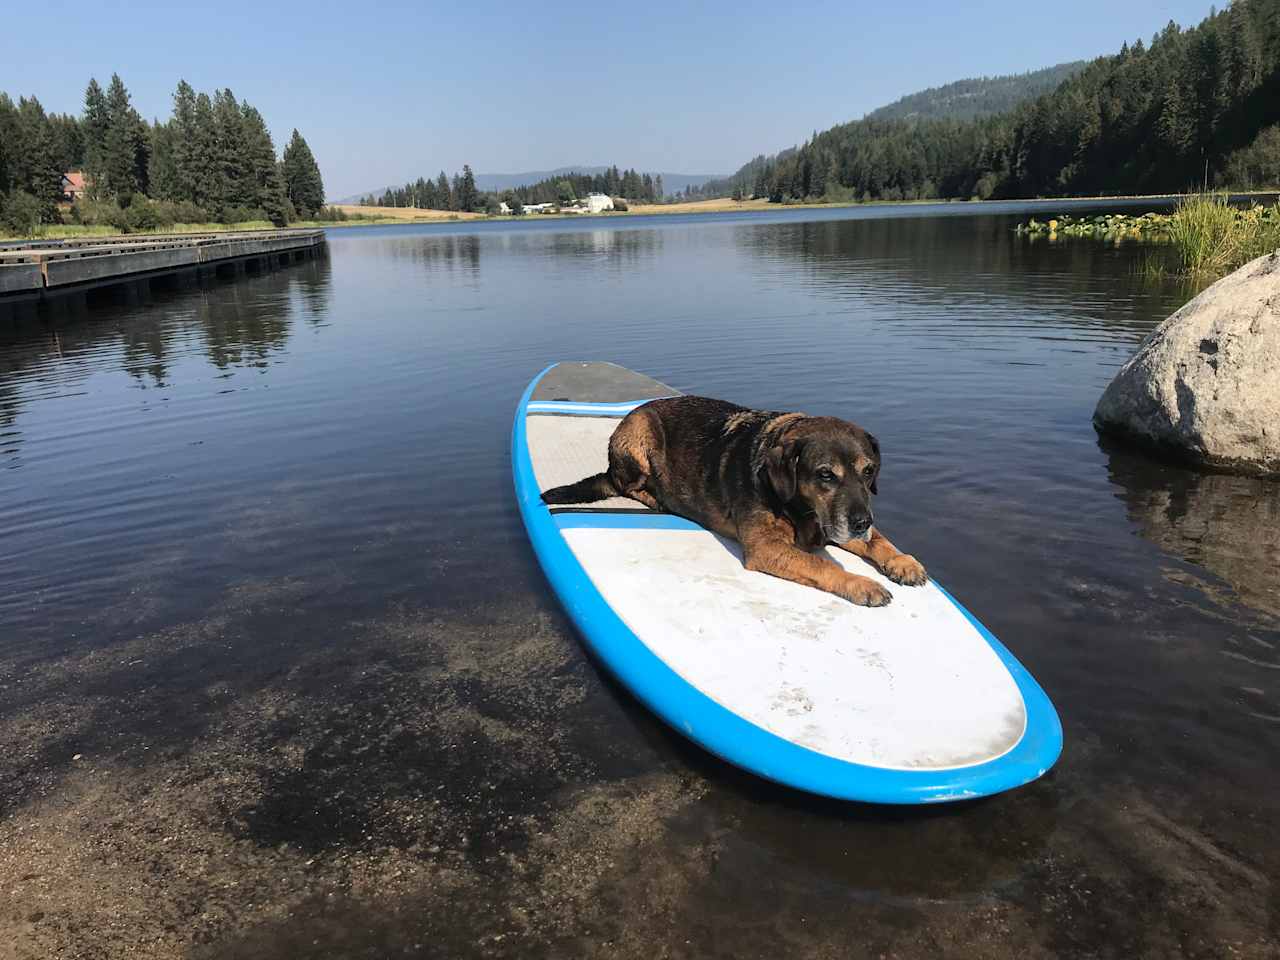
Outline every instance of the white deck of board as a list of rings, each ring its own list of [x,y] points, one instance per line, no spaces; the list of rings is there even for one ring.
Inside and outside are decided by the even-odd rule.
[[[818,590],[743,569],[737,545],[705,531],[566,529],[562,534],[602,595],[631,630],[681,677],[727,709],[783,738],[840,760],[893,769],[951,769],[995,759],[1015,747],[1026,726],[1025,706],[1012,676],[983,637],[936,586],[908,587],[890,584],[859,559],[831,547],[827,552],[849,570],[878,579],[892,590],[895,601],[885,608],[862,608]]]
[[[600,417],[535,415],[526,417],[527,441],[536,479],[541,491],[580,480],[606,470],[608,466],[608,442],[621,417]],[[647,510],[642,504],[629,498],[616,497],[589,504],[595,508]]]

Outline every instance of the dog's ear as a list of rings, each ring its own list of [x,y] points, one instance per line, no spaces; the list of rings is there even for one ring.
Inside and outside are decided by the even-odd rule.
[[[768,480],[781,502],[786,505],[795,497],[797,489],[797,467],[799,456],[798,445],[795,441],[774,445],[766,452],[765,465]]]
[[[875,458],[875,472],[869,486],[869,490],[872,495],[878,495],[877,481],[882,459],[881,454],[881,450],[879,442],[874,435],[867,433],[866,435],[870,446]]]

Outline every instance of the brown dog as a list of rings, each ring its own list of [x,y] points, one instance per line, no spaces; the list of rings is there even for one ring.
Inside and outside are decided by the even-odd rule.
[[[881,454],[876,439],[858,426],[835,418],[750,410],[725,402],[691,395],[650,401],[625,416],[610,438],[608,471],[542,493],[547,504],[584,503],[620,495],[689,519],[742,545],[746,568],[818,588],[866,606],[889,604],[892,594],[870,578],[855,575],[813,552],[829,542],[865,559],[896,584],[921,585],[928,579],[924,567],[913,557],[900,552],[874,528],[870,497],[876,493]]]

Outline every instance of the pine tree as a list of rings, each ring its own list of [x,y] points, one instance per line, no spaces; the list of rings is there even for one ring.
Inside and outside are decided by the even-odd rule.
[[[145,141],[142,136],[143,126],[141,119],[131,104],[128,92],[118,74],[113,74],[106,96],[106,133],[102,159],[103,192],[107,195],[126,200],[146,185],[140,181],[139,168],[145,169]]]
[[[241,104],[243,133],[245,145],[244,161],[250,196],[249,202],[253,207],[263,210],[275,226],[285,226],[288,222],[284,184],[272,139],[263,119],[257,110],[246,102]]]
[[[8,95],[0,91],[0,205],[4,198],[15,186],[15,169],[18,159],[17,149],[19,144],[17,109]]]
[[[214,92],[212,104],[215,123],[217,148],[214,160],[220,170],[225,186],[225,203],[230,206],[251,207],[255,199],[253,188],[249,181],[247,166],[247,148],[240,105],[229,88]]]
[[[474,210],[479,202],[479,196],[473,172],[469,165],[464,165],[463,171],[460,182],[460,195],[458,199],[458,209],[469,212]]]
[[[176,201],[183,199],[174,154],[174,124],[156,122],[151,126],[151,140],[149,170],[149,194],[153,199]]]
[[[174,199],[197,203],[202,192],[197,183],[199,163],[195,153],[199,139],[196,121],[196,93],[185,80],[180,80],[173,96],[173,114],[169,125],[172,131],[171,144],[176,186]]]
[[[439,174],[436,183],[436,208],[442,210],[448,210],[453,209],[453,203],[449,180],[443,170]]]
[[[58,165],[52,131],[44,110],[37,98],[20,98],[17,109],[16,123],[17,141],[14,147],[13,181],[16,188],[34,197],[39,206],[39,217],[44,222],[54,222],[58,219],[57,204],[62,197],[61,178],[63,172]]]
[[[308,145],[298,131],[294,128],[290,142],[285,148],[282,165],[286,194],[302,217],[306,220],[324,205],[324,189],[320,171]]]
[[[191,146],[189,173],[194,193],[192,200],[214,218],[220,218],[227,201],[227,186],[221,167],[217,162],[219,150],[217,124],[211,99],[206,93],[199,93],[195,99],[192,115],[193,135]]]
[[[107,133],[109,125],[107,111],[106,96],[95,78],[91,78],[85,92],[83,123],[85,143],[85,155],[84,170],[87,182],[86,187],[92,197],[105,196],[105,168],[107,148]]]

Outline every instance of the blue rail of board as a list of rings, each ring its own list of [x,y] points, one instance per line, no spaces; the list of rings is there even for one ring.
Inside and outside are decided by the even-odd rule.
[[[575,625],[600,659],[635,696],[673,728],[731,764],[779,783],[833,798],[889,804],[917,804],[964,800],[997,793],[1031,782],[1044,774],[1058,760],[1063,742],[1061,723],[1052,703],[1031,675],[1003,645],[955,599],[943,591],[992,647],[1017,683],[1026,708],[1026,728],[1020,742],[1000,757],[977,765],[941,770],[887,769],[840,760],[787,741],[724,708],[675,673],[632,632],[600,595],[559,531],[569,527],[697,528],[686,519],[658,514],[551,514],[541,499],[527,445],[526,416],[530,411],[621,416],[639,403],[575,404],[530,401],[538,382],[555,364],[533,378],[516,411],[512,442],[513,471],[518,507],[542,569]]]

